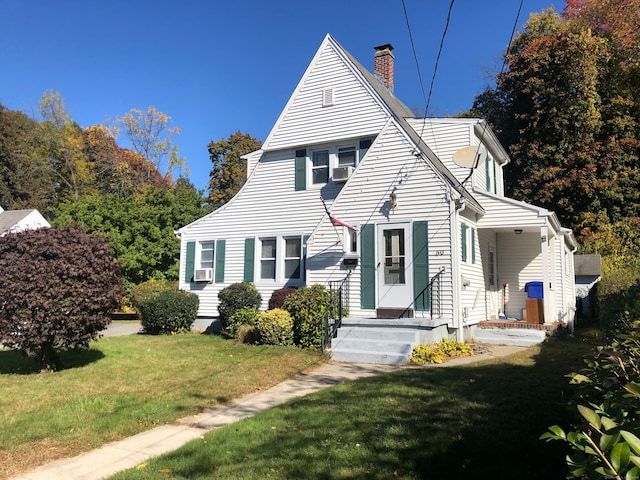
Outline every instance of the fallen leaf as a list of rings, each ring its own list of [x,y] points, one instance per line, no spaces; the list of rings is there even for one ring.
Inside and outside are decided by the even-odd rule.
[[[136,467],[136,470],[141,470],[147,467],[148,463],[144,463],[139,465]]]

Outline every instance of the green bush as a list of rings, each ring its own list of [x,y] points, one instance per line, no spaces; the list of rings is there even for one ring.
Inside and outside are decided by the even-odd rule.
[[[252,307],[243,307],[235,312],[228,320],[225,329],[226,333],[231,336],[236,337],[240,326],[249,326],[253,327],[255,324],[256,317],[259,313],[257,309]]]
[[[140,302],[139,306],[141,317],[141,322],[145,333],[152,334],[167,334],[180,333],[189,331],[197,316],[199,304],[199,297],[194,294],[180,290],[165,290]]]
[[[255,328],[256,328],[260,342],[264,344],[275,345],[281,345],[285,346],[293,344],[293,320],[291,316],[286,310],[280,309],[274,309],[257,315]]]
[[[282,308],[285,298],[298,289],[294,287],[286,287],[279,289],[273,291],[268,304],[268,308],[269,310],[277,308]]]
[[[291,315],[293,319],[294,343],[304,348],[321,348],[323,332],[322,325],[325,312],[330,302],[330,295],[327,289],[321,285],[315,285],[299,289],[286,297],[283,305],[283,309],[287,310]]]
[[[139,304],[149,299],[158,295],[162,292],[169,290],[173,290],[177,291],[178,287],[176,282],[163,280],[151,279],[133,287],[131,290],[129,297],[134,308],[139,311]]]
[[[412,351],[411,362],[418,365],[435,364],[440,364],[449,358],[473,356],[475,353],[469,344],[451,339],[443,339],[439,342],[435,343],[430,343],[426,345],[416,345]]]
[[[245,325],[240,325],[237,330],[235,337],[239,342],[246,344],[255,344],[259,343],[259,335],[257,330],[255,326]]]
[[[245,307],[259,308],[261,303],[262,299],[260,294],[254,285],[248,282],[242,282],[233,284],[221,290],[218,294],[219,303],[218,308],[220,319],[223,329],[226,329],[230,317],[237,311]]]

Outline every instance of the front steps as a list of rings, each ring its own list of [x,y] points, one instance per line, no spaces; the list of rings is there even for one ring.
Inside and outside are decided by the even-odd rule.
[[[560,326],[559,323],[550,324],[531,324],[521,321],[515,321],[489,320],[480,323],[474,333],[473,338],[475,342],[497,345],[519,346],[528,347],[542,343],[548,335],[553,335]]]
[[[409,363],[413,347],[418,344],[433,341],[437,335],[447,334],[446,321],[436,322],[425,319],[406,318],[396,319],[361,319],[345,318],[342,323],[342,327],[337,330],[337,337],[331,339],[331,346],[330,351],[332,360],[341,362],[356,363],[402,365]]]

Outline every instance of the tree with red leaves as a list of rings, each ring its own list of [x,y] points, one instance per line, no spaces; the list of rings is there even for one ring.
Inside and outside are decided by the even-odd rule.
[[[61,367],[58,352],[87,347],[110,322],[109,313],[119,307],[123,292],[120,269],[110,253],[110,248],[104,240],[89,235],[76,227],[66,227],[25,231],[0,237],[0,344],[21,351],[25,356],[34,358],[41,370],[54,370]]]

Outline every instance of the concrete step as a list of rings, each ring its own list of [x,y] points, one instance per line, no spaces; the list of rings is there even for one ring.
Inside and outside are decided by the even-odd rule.
[[[345,350],[371,351],[376,352],[406,354],[411,354],[413,347],[413,342],[409,342],[386,340],[375,340],[359,338],[337,338],[332,339],[331,348],[332,352],[336,349]]]
[[[417,340],[417,332],[415,329],[395,328],[389,328],[369,327],[365,328],[358,326],[348,326],[345,325],[337,330],[338,339],[346,339],[350,338],[369,339],[373,340],[380,339],[395,341],[400,341],[413,342]]]
[[[546,337],[545,331],[541,330],[514,328],[479,328],[475,333],[473,340],[482,343],[497,345],[522,346],[532,346],[542,343]]]
[[[410,354],[390,353],[377,351],[357,350],[345,350],[337,348],[339,349],[331,349],[332,360],[340,362],[374,364],[401,365],[406,365],[410,359]]]

